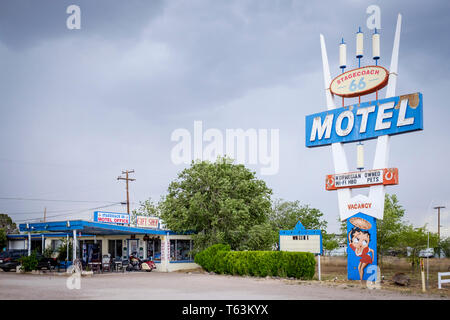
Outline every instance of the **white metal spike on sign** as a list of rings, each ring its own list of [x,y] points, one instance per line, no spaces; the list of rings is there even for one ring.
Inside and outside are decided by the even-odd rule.
[[[369,186],[369,197],[361,194],[352,197],[352,189],[337,189],[340,215],[341,220],[345,220],[350,217],[359,212],[364,208],[364,213],[378,219],[382,219],[384,210],[385,185]],[[386,98],[395,96],[396,82],[398,75],[398,60],[401,26],[401,14],[398,14],[396,29],[389,73],[389,80],[386,93]],[[390,139],[389,135],[378,136],[373,166],[373,169],[387,168],[388,166]],[[320,38],[324,78],[325,92],[328,110],[335,109],[336,107],[330,91],[331,78],[325,43],[324,37],[321,33]],[[335,172],[336,174],[349,172],[348,164],[343,144],[339,142],[331,144]]]

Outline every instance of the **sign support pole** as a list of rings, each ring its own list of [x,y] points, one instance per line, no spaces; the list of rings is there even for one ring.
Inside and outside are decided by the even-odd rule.
[[[355,238],[362,237],[373,241],[375,250],[371,249],[372,255],[372,263],[376,261],[375,253],[376,249],[376,218],[382,219],[384,208],[385,186],[381,185],[378,185],[369,187],[369,196],[358,195],[352,198],[352,190],[348,188],[337,189],[341,220],[349,219],[351,215],[344,210],[345,206],[353,201],[363,201],[370,202],[375,211],[371,215],[373,219],[371,224],[373,227],[371,234],[367,231],[361,231],[361,229],[354,229],[354,234],[359,233]],[[395,96],[396,85],[398,74],[398,62],[402,16],[399,13],[397,21],[389,75],[389,80],[386,92],[386,99]],[[331,80],[330,72],[324,37],[321,33],[320,37],[325,91],[328,111],[336,108],[333,97],[330,90]],[[373,169],[387,168],[390,145],[390,139],[389,135],[378,136],[373,165]],[[331,145],[334,165],[336,174],[348,172],[348,163],[342,143],[338,142]],[[370,258],[367,252],[366,252],[358,267],[358,277],[363,280],[360,274],[364,272],[365,267],[369,264]],[[353,218],[361,219],[368,218],[363,211],[353,216]],[[347,240],[351,239],[349,233]],[[350,258],[348,261],[348,268],[350,263]],[[360,250],[355,246],[355,250]],[[362,255],[358,252],[358,257]],[[381,275],[376,275],[377,278]]]
[[[319,253],[318,258],[318,280],[321,281],[321,256]]]
[[[32,255],[31,254],[31,233],[32,232],[28,231],[28,248],[27,246],[28,252],[28,256]]]

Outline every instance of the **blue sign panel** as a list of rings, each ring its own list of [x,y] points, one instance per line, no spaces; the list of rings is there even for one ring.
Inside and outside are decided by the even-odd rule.
[[[130,224],[130,215],[121,213],[109,212],[95,211],[93,220],[94,222],[98,222],[114,224]]]
[[[419,130],[423,130],[423,100],[421,92],[374,101],[366,102],[360,104],[352,105],[306,116],[305,131],[306,147],[314,147],[327,145],[340,142],[345,143],[371,139],[384,135],[394,135]]]
[[[347,258],[348,280],[361,280],[376,281],[377,277],[377,236],[376,219],[363,213],[359,213],[347,219]]]

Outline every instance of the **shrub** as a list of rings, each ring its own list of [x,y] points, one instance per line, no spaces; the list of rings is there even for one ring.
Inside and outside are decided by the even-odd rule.
[[[34,251],[29,255],[31,256],[25,256],[18,259],[18,260],[21,264],[21,269],[27,272],[31,271],[36,269],[38,264],[38,260],[37,255],[35,251]]]
[[[310,253],[302,252],[268,251],[230,251],[229,245],[214,245],[198,253],[195,257],[195,262],[204,268],[208,272],[212,271],[221,274],[246,275],[264,277],[268,276],[291,277],[302,279],[312,279],[315,272],[315,263],[314,255]]]
[[[69,249],[69,256],[68,260],[71,261],[72,261],[72,243],[70,240],[69,242],[65,239],[64,239],[61,244],[58,248],[57,250],[58,254],[57,259],[59,261],[65,261],[67,258],[67,249]]]
[[[206,271],[211,272],[209,271],[214,271],[220,262],[217,258],[218,253],[224,251],[230,251],[230,247],[229,245],[221,244],[218,244],[211,246],[204,250],[199,252],[195,257],[194,260],[197,264],[201,265]]]

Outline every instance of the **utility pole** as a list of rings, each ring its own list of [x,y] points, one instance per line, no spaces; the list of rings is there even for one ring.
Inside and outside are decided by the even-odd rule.
[[[44,207],[44,215],[43,222],[46,222],[46,207]]]
[[[440,210],[441,208],[445,208],[445,206],[437,206],[433,208],[438,210],[438,243],[440,243]],[[439,248],[439,258],[441,258],[441,252]]]
[[[123,173],[121,174],[125,174],[125,177],[118,176],[117,180],[125,180],[126,182],[126,186],[127,204],[127,214],[130,214],[129,201],[129,186],[128,182],[131,181],[135,181],[136,179],[129,178],[129,174],[132,173],[134,173],[134,170],[126,170],[121,172]]]
[[[433,208],[438,210],[438,237],[440,240],[440,210],[441,208],[445,208],[445,206],[437,206]]]

